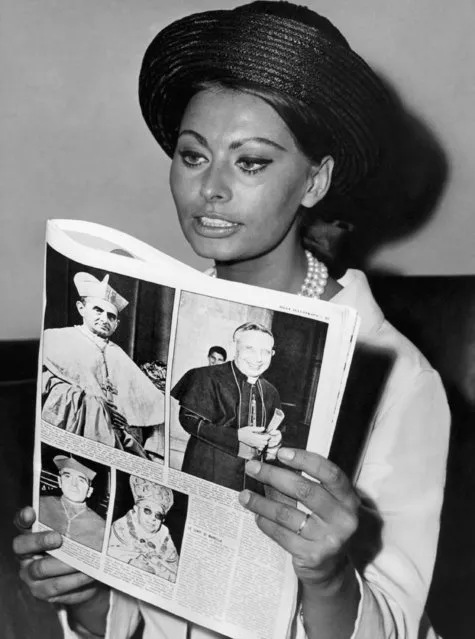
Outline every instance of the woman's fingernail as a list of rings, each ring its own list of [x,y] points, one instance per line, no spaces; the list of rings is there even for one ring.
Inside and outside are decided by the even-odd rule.
[[[295,451],[291,449],[285,448],[281,448],[278,453],[278,457],[283,461],[291,461],[294,459],[295,455]]]
[[[248,503],[250,499],[251,495],[249,491],[247,490],[243,490],[239,495],[239,501],[242,506],[246,506]]]
[[[259,472],[261,468],[261,464],[260,462],[255,460],[250,460],[246,465],[246,472],[251,475],[255,475]]]

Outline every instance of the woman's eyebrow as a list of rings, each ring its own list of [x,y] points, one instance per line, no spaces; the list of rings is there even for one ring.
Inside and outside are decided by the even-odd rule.
[[[286,148],[274,141],[264,137],[256,136],[236,140],[230,143],[229,148],[231,150],[235,150],[247,143],[252,142],[268,145],[282,151],[287,152]],[[189,129],[185,129],[180,132],[178,137],[180,137],[187,134],[192,136],[203,146],[208,149],[210,148],[205,137],[193,130]]]
[[[178,137],[179,138],[182,136],[187,134],[193,136],[200,144],[208,149],[209,149],[209,146],[207,140],[201,135],[195,131],[190,129],[185,129],[181,131],[180,130]]]
[[[264,137],[254,136],[255,137],[250,137],[234,141],[229,145],[229,150],[234,150],[240,147],[249,142],[254,142],[271,146],[285,152],[287,151],[287,149],[274,141]]]

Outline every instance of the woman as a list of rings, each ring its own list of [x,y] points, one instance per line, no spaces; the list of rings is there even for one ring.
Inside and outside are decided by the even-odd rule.
[[[322,639],[341,637],[432,639],[436,636],[422,615],[435,558],[448,442],[448,409],[439,377],[416,349],[385,321],[361,273],[349,269],[338,281],[313,254],[304,251],[300,235],[304,210],[316,210],[329,191],[351,198],[352,193],[378,181],[378,171],[388,160],[390,105],[380,81],[329,21],[308,9],[288,3],[258,2],[229,11],[213,11],[190,16],[169,26],[156,37],[145,54],[140,79],[140,101],[145,120],[160,145],[172,158],[170,183],[182,230],[195,252],[216,262],[213,276],[354,306],[362,317],[360,340],[373,353],[388,354],[391,364],[377,407],[367,426],[371,433],[354,486],[339,467],[315,454],[284,448],[277,454],[284,467],[277,468],[254,460],[248,463],[245,472],[306,505],[311,515],[244,490],[239,502],[254,513],[261,530],[291,553],[300,588],[300,612],[294,633]],[[66,605],[71,626],[103,636],[109,609],[108,636],[121,639],[130,636],[140,614],[145,620],[145,637],[185,637],[187,623],[115,592],[109,608],[109,594],[93,581],[49,557],[28,558],[60,544],[58,536],[26,533],[15,539],[15,549],[22,562],[21,576],[36,596]],[[379,534],[358,539],[368,518]],[[33,511],[25,510],[19,519],[22,529],[31,525]],[[190,637],[212,636],[201,629],[191,628]],[[304,478],[295,472],[302,470],[320,483]]]

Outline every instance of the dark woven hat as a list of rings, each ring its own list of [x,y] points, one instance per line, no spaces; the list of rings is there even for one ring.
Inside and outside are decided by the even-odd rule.
[[[139,79],[139,98],[143,116],[154,137],[169,156],[173,155],[182,115],[197,83],[202,81],[243,82],[274,90],[297,99],[317,111],[322,122],[334,141],[335,168],[333,178],[333,187],[342,192],[350,190],[367,175],[375,172],[384,155],[388,127],[389,97],[382,83],[367,63],[352,50],[343,35],[325,18],[307,8],[287,2],[259,1],[230,10],[207,11],[188,16],[169,25],[156,36],[145,53]]]

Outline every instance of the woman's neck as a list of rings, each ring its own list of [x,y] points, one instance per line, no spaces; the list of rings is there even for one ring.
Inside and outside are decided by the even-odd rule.
[[[307,262],[304,250],[298,241],[284,242],[264,255],[242,261],[230,262],[216,262],[216,269],[218,278],[291,293],[298,293],[305,277],[307,266]]]
[[[252,259],[234,262],[216,262],[216,273],[218,278],[252,285],[279,291],[299,294],[307,272],[307,259],[299,238],[290,244],[283,243],[268,253]],[[329,278],[326,288],[320,299],[329,300],[342,288],[334,279]]]

